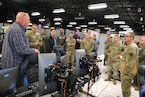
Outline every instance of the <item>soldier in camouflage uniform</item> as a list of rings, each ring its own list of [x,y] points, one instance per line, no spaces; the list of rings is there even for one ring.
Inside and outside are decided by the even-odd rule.
[[[30,48],[34,48],[40,50],[41,42],[40,33],[36,32],[37,30],[37,25],[33,24],[31,29],[33,29],[29,32],[26,32],[27,40],[28,38]]]
[[[47,36],[46,31],[43,27],[41,30],[42,32],[40,37],[42,45],[40,47],[40,52],[42,53],[46,53],[46,45],[45,40]]]
[[[84,39],[83,40],[81,44],[81,48],[86,50],[88,53],[92,52],[92,51],[94,48],[94,41],[90,36],[89,34],[86,34]]]
[[[107,38],[105,42],[103,43],[105,44],[104,51],[104,65],[106,65],[106,61],[108,60],[108,55],[107,54],[109,46],[112,42],[112,38],[110,34],[107,34]]]
[[[75,59],[75,49],[76,41],[73,37],[73,33],[71,32],[70,31],[68,38],[66,40],[66,61],[67,63],[71,63],[74,64],[75,62],[74,63]]]
[[[114,81],[113,79],[113,84],[116,85],[117,84],[116,79],[120,78],[117,76],[119,75],[118,72],[120,64],[120,59],[115,57],[122,52],[123,46],[120,42],[119,44],[119,37],[120,36],[116,35],[115,34],[114,39],[111,45],[110,44],[108,51],[109,49],[108,53],[109,51],[108,55],[108,59],[109,63],[108,61],[109,64],[107,65],[108,69],[108,78],[104,80],[106,81],[110,81],[111,77],[113,77]]]
[[[134,33],[130,32],[128,32],[124,37],[124,41],[125,41],[127,45],[124,50],[124,51],[119,57],[124,64],[125,65],[121,64],[120,68],[121,66],[120,70],[121,74],[121,85],[123,97],[130,97],[131,93],[131,83],[133,79],[133,78],[135,75],[137,70],[138,60],[138,49],[137,45],[133,42],[135,36]]]

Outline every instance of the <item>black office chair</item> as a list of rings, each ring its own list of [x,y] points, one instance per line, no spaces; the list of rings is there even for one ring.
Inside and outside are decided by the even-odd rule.
[[[38,81],[38,66],[35,65],[39,62],[34,61],[33,59],[37,59],[33,57],[37,57],[36,56],[30,55],[28,59],[27,57],[22,64],[20,66],[20,70],[22,74],[22,75],[24,78],[23,82],[24,80],[24,85],[28,86],[27,85],[32,83]],[[32,59],[31,62],[30,59]]]

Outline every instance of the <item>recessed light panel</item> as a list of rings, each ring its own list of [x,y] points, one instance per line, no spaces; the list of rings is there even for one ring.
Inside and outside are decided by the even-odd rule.
[[[53,12],[54,13],[62,13],[66,11],[62,8],[58,9],[54,9]]]
[[[96,9],[107,8],[107,4],[105,3],[98,3],[100,4],[96,4],[88,5],[88,9]]]
[[[114,24],[125,24],[125,21],[114,21]]]
[[[31,16],[37,16],[41,14],[38,12],[33,12],[32,11]]]

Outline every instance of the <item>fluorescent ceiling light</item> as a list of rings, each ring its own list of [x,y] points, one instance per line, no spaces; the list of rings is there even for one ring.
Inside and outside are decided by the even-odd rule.
[[[110,15],[104,15],[105,20],[106,19],[110,19],[119,18],[119,15],[117,14],[114,14]]]
[[[1,1],[0,4],[1,7],[3,5]]]
[[[55,22],[55,25],[61,25],[61,23],[59,22]]]
[[[141,8],[138,8],[138,12],[141,12]]]
[[[58,9],[54,9],[53,12],[54,13],[62,13],[66,11],[62,8]]]
[[[70,25],[76,25],[78,23],[74,22],[69,22]]]
[[[105,25],[98,25],[98,27],[105,27]]]
[[[142,18],[141,16],[140,21],[143,21],[143,17]]]
[[[123,35],[123,36],[129,31],[119,31],[119,34]]]
[[[7,20],[8,23],[14,22],[11,20]]]
[[[57,21],[62,21],[62,18],[55,18],[52,20]]]
[[[81,27],[76,27],[76,29],[81,29]]]
[[[129,26],[127,25],[120,25],[120,28],[129,28]]]
[[[106,27],[103,29],[108,30],[112,29],[110,28],[112,27]]]
[[[67,27],[74,27],[71,25],[67,25]]]
[[[37,16],[41,14],[38,12],[33,12],[32,11],[31,16]]]
[[[46,20],[42,18],[43,19],[39,19],[38,21],[43,22]]]
[[[116,29],[110,29],[109,31],[114,32],[112,31],[116,31]]]
[[[89,25],[93,25],[97,24],[97,22],[88,22]]]
[[[105,3],[98,3],[100,4],[96,4],[88,5],[88,9],[96,9],[107,8],[107,4]]]
[[[45,28],[50,28],[47,26],[42,26]]]
[[[80,27],[87,27],[87,25],[80,25]]]
[[[132,28],[123,28],[123,30],[128,30],[126,31],[131,30],[132,30]]]
[[[125,21],[114,21],[114,24],[125,24]]]
[[[144,28],[144,25],[142,25],[142,28]]]
[[[33,25],[31,24],[33,23],[29,23],[29,26]]]
[[[127,30],[127,32],[134,32],[134,30]]]

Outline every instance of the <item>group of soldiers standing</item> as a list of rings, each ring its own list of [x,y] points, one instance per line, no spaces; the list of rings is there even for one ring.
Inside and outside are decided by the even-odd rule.
[[[43,27],[41,30],[41,34],[37,32],[37,25],[33,24],[31,28],[31,31],[26,32],[26,35],[29,42],[29,46],[32,48],[34,48],[38,49],[41,53],[46,51],[45,45],[45,41],[46,35],[47,37],[46,31]]]
[[[44,28],[41,29],[41,33],[38,33],[37,30],[37,25],[33,24],[31,28],[31,31],[26,32],[26,36],[27,36],[29,42],[29,46],[32,48],[36,48],[36,49],[40,50],[40,53],[50,53],[54,52],[61,55],[65,55],[66,53],[66,62],[69,63],[75,64],[75,49],[84,49],[89,53],[93,51],[94,50],[96,51],[99,45],[99,43],[97,39],[96,40],[96,35],[95,33],[93,37],[90,36],[91,32],[89,31],[86,33],[84,39],[81,39],[79,35],[79,31],[77,28],[74,33],[70,32],[67,38],[64,33],[64,29],[62,28],[60,28],[60,33],[57,37],[56,34],[56,29],[53,27],[50,28],[50,32],[48,36]]]
[[[119,36],[117,35],[115,35],[112,37],[109,32],[109,34],[107,34],[107,38],[105,42],[105,50],[104,54],[105,56],[104,61],[104,65],[107,65],[108,71],[108,77],[103,81],[111,81],[111,77],[113,80],[113,84],[116,85],[117,83],[117,81],[115,80],[120,79],[121,81],[121,85],[123,97],[130,97],[131,93],[131,89],[130,89],[132,85],[135,87],[135,90],[139,90],[140,88],[138,78],[138,67],[145,64],[145,59],[144,61],[145,55],[145,38],[143,35],[139,40],[139,44],[137,45],[134,41],[135,36],[134,33],[130,32],[129,32],[127,33],[126,33],[123,40],[125,44],[120,43],[119,40]],[[107,62],[107,63],[105,62],[106,60]],[[119,75],[120,73],[120,77]]]
[[[117,81],[116,80],[120,78],[121,80],[121,85],[123,97],[130,97],[131,93],[130,88],[132,84],[135,84],[136,88],[135,89],[139,87],[138,84],[137,77],[134,75],[137,75],[138,64],[140,65],[144,65],[145,61],[143,61],[145,50],[145,37],[141,37],[139,43],[139,45],[137,46],[133,41],[135,37],[134,33],[128,32],[129,33],[125,34],[124,39],[125,44],[120,43],[119,41],[120,37],[118,35],[114,35],[113,37],[109,34],[107,34],[107,39],[105,42],[105,50],[104,54],[105,56],[104,60],[107,61],[108,73],[108,77],[104,80],[107,81],[111,81],[111,78],[113,78],[113,84],[116,85]],[[69,63],[75,64],[75,50],[78,49],[85,49],[89,54],[93,51],[97,52],[98,46],[99,48],[99,42],[97,38],[96,40],[96,34],[94,34],[92,38],[91,36],[91,32],[89,31],[85,33],[85,36],[82,40],[78,34],[79,30],[76,29],[74,35],[71,31],[68,36],[68,37],[65,36],[63,28],[60,28],[60,35],[56,36],[56,29],[53,27],[50,28],[50,32],[48,36],[44,28],[41,29],[42,33],[41,34],[37,32],[37,27],[36,25],[32,25],[32,29],[30,32],[26,32],[26,35],[28,39],[30,47],[39,49],[41,53],[53,53],[51,52],[59,53],[62,55],[66,54],[66,62]],[[138,49],[138,46],[139,46],[140,49]]]

